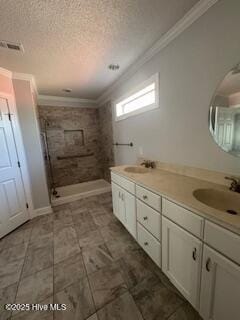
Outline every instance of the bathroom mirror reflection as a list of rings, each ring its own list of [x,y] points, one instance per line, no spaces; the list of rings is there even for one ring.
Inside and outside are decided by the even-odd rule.
[[[212,135],[216,143],[225,151],[235,156],[240,157],[240,63],[232,69],[225,77],[217,89],[211,103],[209,114],[209,128]]]

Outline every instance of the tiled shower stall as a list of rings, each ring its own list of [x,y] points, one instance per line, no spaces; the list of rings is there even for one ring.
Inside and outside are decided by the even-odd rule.
[[[114,163],[113,148],[112,119],[111,104],[108,103],[100,108],[78,107],[70,107],[38,106],[38,111],[43,150],[50,193],[52,192],[53,185],[57,188],[102,179],[109,181],[109,169]],[[51,175],[51,170],[50,165],[52,168],[52,178]]]

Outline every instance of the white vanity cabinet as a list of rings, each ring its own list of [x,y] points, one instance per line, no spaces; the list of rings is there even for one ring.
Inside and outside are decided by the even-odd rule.
[[[190,211],[182,205],[162,197],[158,194],[119,175],[112,173],[112,183],[113,211],[116,216],[137,240],[139,244],[152,259],[162,270],[175,286],[200,314],[204,320],[240,320],[240,236]]]
[[[112,172],[111,175],[112,191],[113,211],[115,215],[138,242],[145,251],[160,268],[161,266],[161,242],[160,244],[161,236],[161,196],[158,195],[140,186],[136,186],[133,182],[123,177]]]
[[[200,314],[204,320],[225,320],[227,319],[236,320],[240,319],[240,267],[234,263],[206,245],[204,247],[202,273],[200,307]]]
[[[198,310],[199,304],[200,283],[202,248],[202,242],[194,236],[166,218],[162,216],[162,270],[176,287],[191,304]]]
[[[204,320],[224,320],[228,319],[235,320],[240,319],[240,266],[238,265],[240,261],[240,237],[237,235],[209,221],[204,219],[188,210],[170,201],[163,199],[162,204],[162,270],[183,295],[194,307],[200,314]]]
[[[114,174],[112,174],[112,190],[113,212],[114,214],[121,222],[131,234],[136,239],[136,219],[137,221],[136,214],[136,206],[135,195],[124,189],[124,187],[133,192],[135,192],[135,184],[128,180]],[[121,186],[114,182],[116,181],[121,184]]]

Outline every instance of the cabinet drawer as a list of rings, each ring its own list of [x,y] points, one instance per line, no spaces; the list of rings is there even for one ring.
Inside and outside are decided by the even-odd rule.
[[[137,220],[153,235],[159,240],[161,239],[161,217],[160,213],[151,208],[138,199],[137,202]]]
[[[204,219],[201,217],[184,208],[173,203],[163,198],[162,203],[162,214],[168,218],[184,228],[186,230],[200,238],[204,237],[203,236],[203,231]]]
[[[123,188],[133,194],[135,194],[135,183],[132,182],[116,174],[111,172],[111,180],[122,187]]]
[[[240,236],[237,235],[215,224],[208,221],[206,221],[205,226],[204,238],[205,242],[223,254],[239,264],[240,264]]]
[[[160,212],[161,212],[161,197],[158,195],[144,188],[137,185],[136,186],[136,193],[137,197],[150,206]]]
[[[160,268],[161,266],[161,246],[159,242],[142,226],[140,225],[142,224],[137,223],[138,242],[140,245],[152,259]]]

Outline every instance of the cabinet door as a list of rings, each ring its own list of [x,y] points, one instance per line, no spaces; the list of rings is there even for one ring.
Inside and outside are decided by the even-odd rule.
[[[113,208],[113,212],[116,217],[125,225],[126,219],[125,213],[124,194],[125,191],[117,185],[116,184],[112,182],[112,194]]]
[[[199,304],[200,280],[201,265],[202,247],[202,242],[166,218],[162,217],[162,270],[188,301],[198,310]]]
[[[240,267],[212,249],[205,245],[204,248],[203,260],[200,305],[200,313],[204,320],[224,320],[228,319],[235,320],[239,319],[240,315]]]
[[[126,191],[124,191],[123,197],[125,208],[125,219],[126,217],[125,225],[127,229],[131,234],[135,239],[136,237],[136,219],[137,221],[136,214],[136,203],[135,198],[133,195]]]

